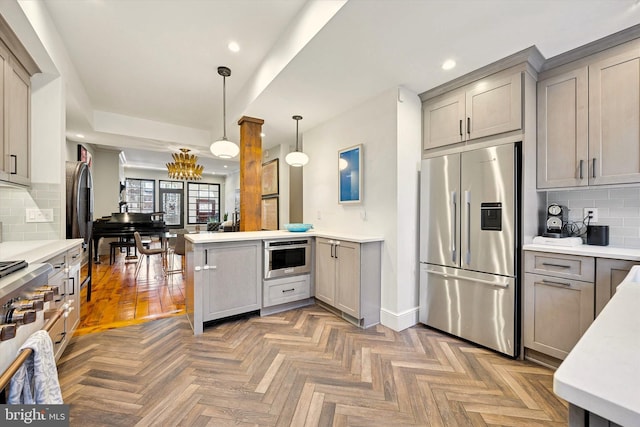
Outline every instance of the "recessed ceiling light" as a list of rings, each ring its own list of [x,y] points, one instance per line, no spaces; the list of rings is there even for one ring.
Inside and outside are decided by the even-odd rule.
[[[85,136],[86,135],[82,134],[79,133],[75,135],[77,138],[85,138]]]
[[[228,166],[226,165],[224,165],[224,168],[228,168]]]
[[[456,62],[452,59],[447,59],[442,65],[442,69],[445,70],[449,70],[453,69],[456,65]]]
[[[265,133],[260,133],[260,135],[263,139],[266,135]]]
[[[228,45],[228,49],[233,52],[238,52],[240,49],[240,47],[238,43],[234,41],[230,41]]]

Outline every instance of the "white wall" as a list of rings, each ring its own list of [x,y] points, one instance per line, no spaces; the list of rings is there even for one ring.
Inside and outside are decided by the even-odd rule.
[[[403,329],[416,323],[418,298],[416,271],[418,235],[417,222],[418,166],[420,159],[421,106],[418,96],[404,89],[394,88],[347,112],[304,133],[304,151],[310,156],[310,161],[304,168],[303,187],[304,195],[303,222],[313,223],[316,229],[384,237],[382,257],[382,323],[396,330]],[[342,205],[338,203],[338,150],[357,144],[363,144],[363,203],[354,205]]]
[[[88,144],[83,144],[92,155],[92,165],[91,170],[93,179],[94,191],[94,220],[103,216],[108,216],[115,212],[119,212],[119,181],[118,177],[119,163],[119,154],[117,151],[97,149],[92,147]]]

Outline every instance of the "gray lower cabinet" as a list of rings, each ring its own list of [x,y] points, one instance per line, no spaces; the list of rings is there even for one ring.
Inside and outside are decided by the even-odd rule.
[[[525,255],[523,330],[524,347],[561,360],[565,358],[594,319],[594,290],[595,262],[593,257],[527,251]]]
[[[380,309],[380,281],[381,243],[377,242],[360,243],[341,240],[321,238],[316,239],[316,269],[315,298],[340,311],[345,318],[363,327],[367,327],[379,323]]]
[[[261,247],[262,241],[250,241],[194,244],[187,241],[186,296],[186,306],[187,314],[196,335],[203,332],[203,323],[239,314],[260,310],[262,302]]]
[[[44,261],[52,265],[53,269],[48,278],[48,286],[57,288],[57,293],[49,304],[44,314],[44,319],[49,319],[56,312],[66,307],[66,316],[60,317],[49,331],[53,344],[55,360],[58,360],[64,351],[80,322],[80,296],[79,273],[82,252],[83,248],[79,245]]]
[[[594,298],[594,287],[593,283],[535,274],[525,273],[524,341],[525,347],[532,349],[556,358],[563,360],[592,322],[594,318],[593,302]]]
[[[632,261],[598,258],[596,262],[595,302],[595,316],[597,317],[607,303],[614,295],[617,287],[625,278],[633,266],[640,263]]]
[[[271,307],[282,304],[290,303],[310,298],[311,294],[311,287],[310,274],[275,279],[265,280],[263,288],[263,307]]]
[[[640,263],[631,261],[554,253],[525,251],[523,340],[525,349],[531,349],[556,359],[563,360],[614,294],[617,286],[622,282],[632,267]]]

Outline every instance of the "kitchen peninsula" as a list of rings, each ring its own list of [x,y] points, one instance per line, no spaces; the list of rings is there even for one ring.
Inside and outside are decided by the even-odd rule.
[[[323,306],[359,326],[367,327],[380,322],[381,260],[382,237],[318,231],[299,232],[279,231],[252,231],[228,233],[199,233],[186,235],[186,305],[187,315],[196,335],[203,333],[204,323],[232,316],[258,311],[262,314],[270,314],[313,303],[315,298],[321,301]],[[266,257],[270,256],[265,242],[275,243],[275,247],[296,248],[296,252],[282,253],[270,262]],[[285,263],[274,278],[268,273],[275,262]]]

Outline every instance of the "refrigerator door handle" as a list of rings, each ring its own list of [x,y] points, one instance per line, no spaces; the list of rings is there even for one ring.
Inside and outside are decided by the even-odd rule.
[[[465,259],[467,265],[471,265],[471,217],[470,213],[471,207],[471,192],[467,190],[465,192],[466,214],[466,235],[467,241]]]
[[[457,240],[456,229],[457,204],[457,195],[456,191],[451,191],[452,212],[452,216],[451,221],[452,227],[452,231],[451,235],[453,236],[452,241],[452,262],[456,263],[457,259],[457,248],[456,244]]]
[[[472,281],[478,283],[480,283],[503,288],[509,288],[509,282],[498,282],[487,280],[468,277],[453,275],[430,269],[425,270],[428,274],[432,274],[444,277],[445,278],[450,278],[458,280]]]

